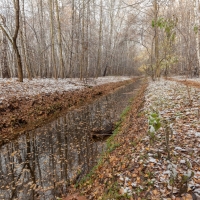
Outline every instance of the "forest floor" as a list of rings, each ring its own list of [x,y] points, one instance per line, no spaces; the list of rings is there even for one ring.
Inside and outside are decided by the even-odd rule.
[[[83,82],[78,79],[60,79],[56,80],[52,79],[34,79],[30,81],[25,79],[23,83],[18,82],[17,79],[0,79],[0,144],[3,144],[25,131],[33,129],[56,118],[62,114],[62,113],[91,101],[100,96],[105,95],[119,87],[134,81],[138,78],[122,77],[100,77],[96,79],[89,79]]]
[[[182,83],[186,85],[195,87],[200,88],[200,78],[191,78],[193,79],[189,78],[186,78],[182,76],[175,76],[177,77],[169,78],[167,79],[169,80],[176,81]]]
[[[77,185],[72,186],[70,191],[71,195],[62,199],[66,200],[75,199],[79,200],[92,199],[102,199],[106,200],[117,199],[123,200],[130,199],[139,200],[158,199],[167,200],[173,199],[180,200],[200,200],[200,90],[198,84],[194,86],[192,82],[186,82],[163,80],[155,82],[150,82],[148,86],[144,85],[135,98],[126,117],[122,119],[122,123],[113,136],[107,142],[107,150],[102,156],[97,166],[93,169],[91,173],[87,176]]]

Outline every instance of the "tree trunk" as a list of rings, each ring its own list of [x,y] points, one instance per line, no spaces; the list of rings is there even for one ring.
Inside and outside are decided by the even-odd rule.
[[[16,41],[13,41],[13,47],[16,54],[17,61],[18,71],[18,78],[20,82],[23,82],[23,75],[22,66],[21,55],[20,55]]]
[[[58,36],[59,50],[59,54],[60,70],[60,77],[63,78],[64,78],[64,68],[63,55],[62,44],[61,33],[61,29],[60,18],[59,13],[58,0],[55,1],[56,5],[56,12],[58,27]]]
[[[154,0],[154,21],[155,25],[154,25],[155,41],[155,76],[158,80],[160,76],[159,56],[159,45],[158,30],[157,22],[158,20],[158,7],[157,0]]]
[[[74,44],[74,40],[75,24],[75,2],[76,1],[72,0],[72,23],[71,38],[71,49],[70,54],[69,73],[69,77],[72,78],[72,72],[74,67],[73,64],[73,58]]]
[[[102,55],[102,22],[103,18],[102,20],[103,15],[102,17],[103,13],[102,0],[101,0],[100,5],[100,17],[99,21],[100,19],[99,24],[99,34],[98,49],[97,62],[96,77],[97,78],[101,73],[100,74],[101,70],[102,64],[101,65]]]
[[[24,0],[22,2],[22,11],[20,17],[20,19],[22,23],[22,27],[20,32],[21,40],[22,53],[23,53],[25,68],[26,68],[29,80],[32,80],[32,74],[28,63],[27,48],[26,30],[25,17],[24,2]]]
[[[81,30],[82,34],[81,35],[81,53],[80,68],[80,80],[84,79],[83,78],[83,71],[85,67],[85,7],[86,3],[85,0],[83,0],[82,16]]]
[[[7,55],[8,49],[8,42],[5,34],[3,32],[3,45],[2,56],[1,60],[2,72],[2,77],[4,78],[8,78],[12,77],[10,75],[10,70],[8,64],[8,59]]]
[[[20,23],[19,25],[20,9],[19,0],[13,0],[15,9],[15,31],[14,35],[12,39],[13,39],[13,48],[16,54],[17,59],[18,73],[18,78],[20,82],[23,82],[23,76],[22,63],[20,54],[18,48],[17,44],[17,40],[19,29]]]
[[[50,29],[51,45],[51,65],[53,65],[54,73],[54,78],[56,79],[58,78],[57,71],[56,63],[55,54],[55,48],[54,33],[54,29],[53,14],[53,4],[52,0],[49,0],[49,4],[50,20]]]
[[[199,41],[200,43],[199,38],[199,27],[200,23],[199,18],[200,17],[199,10],[199,2],[198,0],[194,0],[194,6],[195,20],[195,24],[197,28],[197,30],[195,34],[197,35],[195,35],[196,37],[195,36],[196,42],[196,46],[197,62],[197,66],[195,66],[197,69],[196,76],[197,76],[200,66],[200,46]]]

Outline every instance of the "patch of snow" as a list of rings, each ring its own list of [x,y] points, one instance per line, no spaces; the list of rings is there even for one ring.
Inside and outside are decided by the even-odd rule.
[[[192,171],[191,170],[187,170],[189,171],[185,174],[184,175],[188,177],[191,177],[192,175]]]
[[[186,150],[180,147],[175,147],[175,150],[177,150],[185,152]]]
[[[165,175],[170,175],[171,173],[171,171],[169,170],[165,171],[162,173]]]
[[[121,189],[121,193],[124,194],[132,195],[132,192],[130,188],[128,187],[122,187]]]
[[[170,178],[175,178],[173,179],[180,178],[183,174],[189,178],[188,183],[189,184],[199,189],[200,185],[196,180],[200,180],[199,169],[197,165],[200,163],[199,152],[200,145],[199,142],[200,134],[199,130],[200,124],[198,110],[199,112],[200,94],[200,90],[197,88],[190,88],[190,93],[192,100],[192,105],[189,105],[188,88],[182,84],[172,81],[161,79],[160,81],[150,82],[145,96],[145,107],[146,114],[147,118],[150,113],[155,110],[159,113],[162,121],[167,121],[170,128],[174,135],[170,135],[170,153],[171,157],[169,162],[166,152],[162,153],[160,160],[162,160],[162,167],[158,167],[159,159],[155,165],[149,165],[154,171],[154,175],[160,187],[160,193],[163,188],[163,183],[168,183],[168,192],[172,189],[170,185]],[[156,135],[157,140],[152,148],[154,148],[154,152],[157,152],[157,148],[161,149],[165,140],[166,136],[165,129],[161,128],[158,135]],[[149,157],[153,157],[151,155],[152,151],[148,152]],[[167,194],[167,187],[166,190],[163,190],[163,194]],[[155,160],[154,158],[149,158],[150,160],[153,159],[153,164]],[[174,157],[179,158],[178,162]],[[200,78],[198,80],[200,83]],[[141,140],[146,142],[147,143],[145,140]],[[190,168],[190,171],[187,169]]]
[[[150,133],[155,133],[155,129],[151,124],[150,126],[150,131],[149,129]]]
[[[24,82],[18,82],[16,78],[6,79],[0,79],[0,103],[5,99],[7,99],[13,97],[25,97],[38,95],[42,93],[47,93],[45,94],[57,92],[61,93],[67,91],[79,90],[82,89],[87,86],[94,86],[101,85],[107,83],[111,83],[128,80],[130,79],[130,77],[122,76],[108,76],[106,77],[100,77],[96,79],[91,78],[84,82],[77,78],[55,79],[46,78],[44,79],[31,79],[33,80],[24,79]]]
[[[187,162],[184,160],[180,160],[180,161],[181,164],[185,164]]]
[[[177,165],[173,164],[174,163],[169,163],[168,168],[170,170],[171,174],[175,179],[178,173],[177,169]]]
[[[195,135],[196,137],[200,137],[200,132],[196,132]]]
[[[184,76],[175,76],[174,78],[178,79],[179,80],[187,80],[191,81],[200,82],[200,78],[188,78]]]
[[[137,183],[135,182],[131,184],[133,188],[134,187],[137,187]]]
[[[157,163],[157,160],[151,157],[149,158],[149,162],[153,163]]]

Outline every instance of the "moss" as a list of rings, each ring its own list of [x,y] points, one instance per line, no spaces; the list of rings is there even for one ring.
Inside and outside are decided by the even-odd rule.
[[[103,195],[102,200],[114,199],[118,200],[117,199],[121,200],[123,199],[127,199],[128,197],[127,195],[123,195],[119,194],[119,190],[120,186],[116,181],[115,183],[111,183],[113,184],[107,186],[108,190],[107,190],[106,194]]]
[[[103,165],[107,165],[106,161],[108,160],[110,155],[112,155],[111,152],[112,152],[122,145],[120,140],[118,140],[118,135],[123,131],[126,120],[127,122],[127,117],[132,109],[132,106],[128,105],[123,111],[120,116],[120,120],[116,123],[115,128],[114,132],[113,130],[113,134],[106,142],[106,147],[107,147],[105,152],[103,152],[97,165],[92,169],[90,173],[85,176],[81,181],[81,182],[76,185],[77,186],[79,191],[84,191],[84,194],[87,189],[86,188],[90,189],[98,176],[99,171],[98,171]],[[104,187],[106,187],[104,191],[103,196],[101,199],[121,199],[121,200],[125,199],[129,199],[131,198],[126,195],[121,195],[119,190],[121,186],[117,183],[114,176],[108,183],[109,184]],[[138,92],[133,99],[132,97],[130,100],[131,104],[136,99],[137,101],[137,97],[141,95],[141,91],[143,92],[145,87],[145,84],[143,88],[142,86],[142,90],[138,91]],[[131,145],[136,146],[140,140],[138,140]],[[142,116],[145,113],[141,113]],[[140,193],[140,190],[136,192]]]
[[[112,136],[107,139],[106,144],[106,149],[102,154],[98,162],[88,174],[79,182],[81,183],[76,183],[76,188],[80,187],[80,188],[85,185],[92,184],[93,182],[92,178],[98,168],[103,164],[105,159],[107,158],[110,153],[120,146],[120,143],[116,142],[115,139],[116,135],[120,133],[122,125],[126,118],[129,112],[131,107],[129,106],[127,106],[122,112],[120,116],[120,120],[116,123],[116,127],[114,131],[113,132]],[[130,102],[134,101],[132,97]]]

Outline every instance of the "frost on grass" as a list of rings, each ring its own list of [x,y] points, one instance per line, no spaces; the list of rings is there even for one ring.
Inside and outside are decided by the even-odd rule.
[[[117,82],[121,81],[128,80],[131,78],[129,77],[124,77],[126,76],[120,77],[109,76],[107,77],[100,77],[96,79],[89,79],[86,81],[80,81],[80,79],[73,78],[73,79],[67,78],[69,79],[58,79],[58,80],[46,78],[47,79],[36,79],[30,80],[26,79],[25,78],[23,83],[19,82],[15,78],[11,79],[4,79],[0,78],[0,102],[5,99],[12,97],[25,97],[34,96],[43,93],[65,92],[66,91],[78,90],[88,86],[92,86],[101,85],[107,83]]]

